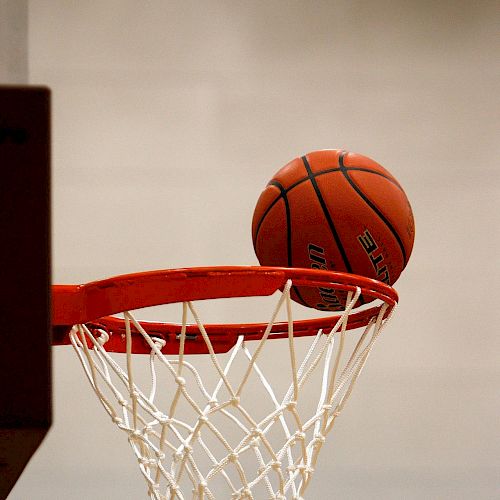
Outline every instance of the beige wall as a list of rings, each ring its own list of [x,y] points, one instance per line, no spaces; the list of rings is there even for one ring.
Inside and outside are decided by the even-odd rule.
[[[28,79],[28,0],[0,0],[0,83],[11,84],[26,83]]]
[[[81,2],[34,0],[29,7],[30,68],[31,82],[52,86],[54,104],[54,279],[59,282],[83,281],[123,272],[168,267],[221,264],[255,264],[250,235],[251,215],[258,195],[272,173],[293,157],[315,149],[340,147],[370,155],[391,170],[405,187],[414,207],[417,234],[413,258],[397,284],[402,299],[398,314],[377,347],[319,465],[310,495],[321,498],[386,499],[494,499],[498,493],[499,442],[498,438],[499,382],[496,284],[500,281],[498,220],[500,192],[497,137],[499,68],[495,51],[495,22],[499,18],[493,2],[344,1],[330,2],[147,2],[121,1]],[[55,354],[55,426],[11,495],[11,499],[106,499],[139,498],[145,490],[125,441],[115,431],[89,392],[72,353],[58,348]]]

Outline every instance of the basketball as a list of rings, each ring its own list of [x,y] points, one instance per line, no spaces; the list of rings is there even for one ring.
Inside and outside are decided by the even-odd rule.
[[[411,207],[403,188],[390,172],[373,160],[365,156],[341,150],[320,150],[294,159],[276,173],[261,194],[255,207],[252,224],[252,235],[255,252],[261,265],[270,266],[325,269],[356,274],[375,279],[391,285],[397,280],[407,263],[413,247],[414,237],[414,221]],[[293,300],[312,308],[328,311],[342,310],[345,306],[346,292],[329,288],[293,287],[291,292]],[[365,303],[366,299],[362,295],[356,306]]]

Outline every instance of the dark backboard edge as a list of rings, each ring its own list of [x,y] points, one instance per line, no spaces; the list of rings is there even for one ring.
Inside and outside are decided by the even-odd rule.
[[[31,457],[38,447],[50,427],[52,415],[51,402],[50,281],[50,92],[48,88],[32,86],[0,86],[0,268],[0,381],[2,388],[0,392],[0,499],[6,498]]]

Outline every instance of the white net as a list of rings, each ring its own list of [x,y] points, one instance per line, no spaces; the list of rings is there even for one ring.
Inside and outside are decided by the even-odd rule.
[[[130,312],[124,313],[128,354],[111,356],[105,349],[109,334],[103,330],[90,330],[86,325],[75,325],[70,333],[71,341],[93,389],[112,420],[127,436],[147,485],[150,499],[302,499],[313,474],[319,453],[335,421],[345,404],[375,342],[387,320],[387,304],[381,304],[377,314],[366,326],[355,331],[347,329],[348,318],[362,291],[349,294],[346,309],[331,328],[319,330],[314,336],[294,338],[290,289],[292,282],[288,281],[260,341],[245,341],[242,335],[229,353],[216,354],[193,302],[184,302],[179,339],[179,355],[167,356],[160,352],[165,341],[147,333],[145,324],[137,321]],[[190,313],[209,351],[208,355],[184,356],[185,343],[191,341],[185,332]],[[151,349],[147,364],[131,353],[132,327],[140,333]],[[271,329],[281,309],[285,309],[288,325],[288,338],[269,342],[273,335]],[[147,369],[148,378],[141,377],[137,371],[137,364]]]

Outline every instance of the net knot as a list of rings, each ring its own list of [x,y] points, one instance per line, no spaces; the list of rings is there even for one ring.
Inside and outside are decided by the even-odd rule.
[[[209,420],[207,416],[205,415],[203,415],[199,417],[198,420],[199,423],[204,424],[208,423]]]
[[[229,461],[233,463],[237,462],[239,457],[237,453],[235,452],[233,452],[228,455],[228,461]]]
[[[172,419],[170,418],[160,411],[159,411],[152,415],[154,416],[154,417],[158,422],[159,423],[163,425],[170,424],[172,423]]]
[[[257,438],[252,438],[250,442],[250,446],[255,449],[258,448],[259,448],[259,439]]]
[[[313,474],[314,472],[314,468],[304,464],[301,464],[297,465],[292,465],[288,467],[287,466],[287,471],[292,472],[292,473],[297,471],[301,473],[309,474]]]
[[[211,399],[208,401],[208,405],[211,407],[209,408],[214,408],[218,403],[217,399],[213,398],[215,399]]]
[[[137,430],[133,430],[129,432],[129,441],[140,440],[143,438],[141,431]]]
[[[175,380],[178,385],[182,387],[186,385],[186,381],[185,378],[181,377],[182,376],[179,376],[175,377]]]
[[[278,460],[274,460],[276,461],[271,462],[271,467],[276,470],[282,469],[281,468],[282,463]]]
[[[314,436],[313,445],[314,446],[318,446],[316,445],[324,444],[326,440],[325,436],[321,434],[317,434]]]
[[[310,474],[314,473],[314,468],[304,464],[301,464],[296,466],[296,470],[297,470],[302,473]]]
[[[241,493],[241,497],[239,498],[253,498],[250,489],[247,487],[243,489]]]
[[[252,428],[250,432],[250,436],[255,439],[257,440],[263,437],[263,432],[261,429],[257,428]]]
[[[208,487],[207,481],[203,480],[199,482],[198,487],[198,492],[202,492],[206,490]],[[194,491],[193,489],[193,493],[196,493],[195,489]]]
[[[148,493],[150,496],[150,497],[154,498],[154,496],[159,489],[160,488],[160,484],[158,483],[151,483],[149,488],[148,489]]]
[[[286,409],[290,411],[292,411],[296,408],[297,404],[297,402],[295,401],[290,401],[290,402],[286,404]]]
[[[301,431],[297,431],[294,435],[295,440],[305,440],[306,435],[305,434],[305,433]]]
[[[233,396],[230,401],[231,405],[236,407],[240,405],[240,397],[238,396]]]
[[[166,340],[162,339],[164,338],[155,337],[151,337],[151,339],[156,347],[161,351],[166,344]]]
[[[254,498],[250,496],[250,490],[247,488],[246,488],[241,491],[236,492],[231,495],[231,498],[235,500],[241,500],[247,498]]]
[[[97,329],[97,332],[99,332],[99,337],[96,338],[97,343],[102,347],[105,343],[109,341],[110,335],[105,330],[101,329]]]
[[[138,460],[139,464],[146,466],[153,466],[157,465],[157,460],[152,458],[143,457],[139,457]]]

